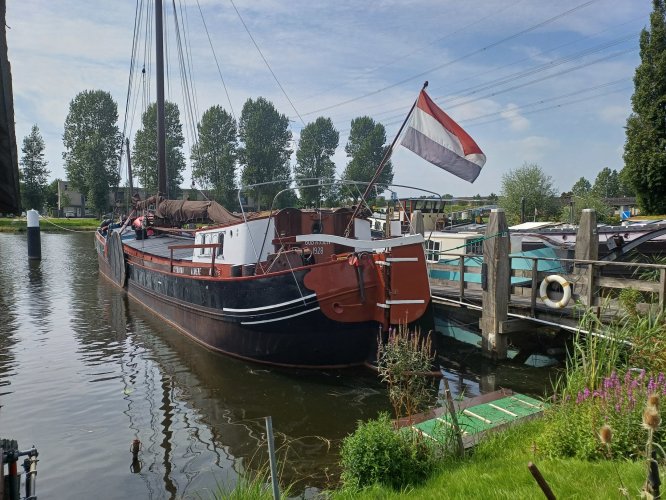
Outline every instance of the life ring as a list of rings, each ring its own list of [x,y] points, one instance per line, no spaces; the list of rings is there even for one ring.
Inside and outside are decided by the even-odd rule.
[[[562,277],[558,275],[549,275],[545,277],[540,286],[540,293],[541,299],[546,306],[557,309],[564,308],[570,301],[572,293],[570,283]],[[552,301],[548,296],[548,285],[552,282],[556,282],[560,284],[563,290],[563,297],[557,302]]]

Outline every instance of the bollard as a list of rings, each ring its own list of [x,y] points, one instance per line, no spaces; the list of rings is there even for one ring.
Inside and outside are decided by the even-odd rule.
[[[269,453],[269,460],[273,493],[274,500],[280,500],[280,493],[277,474],[277,467],[274,444],[274,440],[272,424],[272,417],[270,416],[265,417],[265,422],[267,433],[267,437]]]
[[[41,260],[41,246],[40,237],[39,214],[36,210],[32,209],[27,211],[27,225],[28,247],[28,259]]]

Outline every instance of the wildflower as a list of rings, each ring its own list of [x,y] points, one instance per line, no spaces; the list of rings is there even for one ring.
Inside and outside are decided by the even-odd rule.
[[[600,428],[599,435],[601,442],[606,445],[609,445],[612,439],[612,431],[610,426],[605,424]]]

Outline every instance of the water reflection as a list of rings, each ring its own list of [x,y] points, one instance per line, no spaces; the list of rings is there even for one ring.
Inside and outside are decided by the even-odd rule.
[[[8,393],[15,366],[15,357],[13,351],[16,341],[17,320],[16,307],[16,294],[14,288],[16,267],[15,256],[10,250],[6,235],[0,234],[0,260],[3,264],[0,268],[0,309],[3,313],[3,319],[0,323],[0,398]],[[0,400],[0,408],[3,406]]]

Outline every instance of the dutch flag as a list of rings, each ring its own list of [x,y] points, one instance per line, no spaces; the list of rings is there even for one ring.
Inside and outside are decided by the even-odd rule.
[[[441,109],[432,100],[422,89],[408,123],[401,144],[429,162],[469,182],[474,182],[486,161],[486,157],[474,140],[453,120]]]

